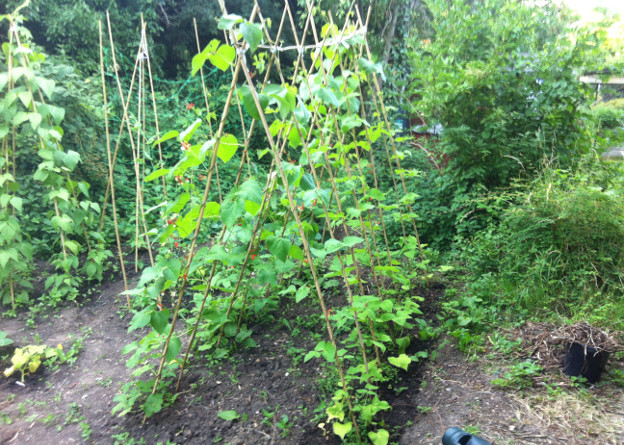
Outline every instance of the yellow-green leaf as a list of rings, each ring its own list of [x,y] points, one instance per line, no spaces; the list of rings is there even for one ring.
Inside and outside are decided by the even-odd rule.
[[[369,432],[368,435],[369,438],[374,445],[387,445],[387,444],[389,440],[389,432],[383,429],[381,429],[376,432]]]
[[[229,134],[221,138],[218,148],[217,155],[225,164],[233,157],[237,150],[238,144],[237,140],[234,135]]]
[[[238,412],[234,410],[226,410],[228,411],[223,411],[219,412],[217,416],[222,419],[224,420],[231,421],[238,419],[240,416]]]
[[[333,430],[336,435],[340,436],[343,441],[344,439],[345,435],[349,433],[352,429],[352,422],[348,422],[344,424],[343,424],[337,422],[333,423]]]
[[[410,357],[405,354],[401,354],[397,357],[389,357],[388,360],[391,365],[401,368],[407,371],[408,367],[408,366],[411,362],[412,361]]]

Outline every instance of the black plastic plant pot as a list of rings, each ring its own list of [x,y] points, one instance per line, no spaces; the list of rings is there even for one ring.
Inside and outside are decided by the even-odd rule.
[[[609,352],[602,350],[599,351],[593,347],[576,342],[568,346],[566,354],[564,358],[564,368],[563,372],[567,375],[573,377],[583,376],[588,382],[593,384],[599,381],[606,364],[609,357]]]

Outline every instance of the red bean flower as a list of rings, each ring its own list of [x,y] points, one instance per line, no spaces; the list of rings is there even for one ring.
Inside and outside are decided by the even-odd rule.
[[[192,110],[194,108],[195,104],[193,103],[187,103],[186,106],[187,110]]]

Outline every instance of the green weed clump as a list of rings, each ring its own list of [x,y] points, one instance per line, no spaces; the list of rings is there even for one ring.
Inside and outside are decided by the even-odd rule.
[[[589,316],[601,314],[603,324],[617,324],[624,313],[623,283],[624,247],[624,208],[621,197],[621,189],[610,179],[616,179],[615,170],[595,164],[589,174],[579,172],[573,176],[561,171],[550,172],[512,198],[514,203],[502,214],[500,222],[473,237],[474,243],[463,251],[472,275],[471,289],[481,297],[497,305],[523,310],[528,314],[560,314],[564,316]],[[599,310],[608,306],[608,311]]]
[[[618,127],[624,126],[624,99],[614,99],[609,101],[599,103],[592,108],[592,114],[603,129],[612,129]]]

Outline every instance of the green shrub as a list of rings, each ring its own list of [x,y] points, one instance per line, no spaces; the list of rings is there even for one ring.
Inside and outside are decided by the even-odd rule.
[[[593,163],[590,175],[584,170],[572,176],[562,171],[549,172],[529,187],[510,198],[515,202],[502,215],[500,222],[477,234],[469,247],[465,245],[464,256],[472,273],[472,290],[487,289],[490,301],[527,310],[532,313],[542,310],[546,313],[556,312],[572,316],[580,308],[588,309],[587,302],[591,300],[594,307],[608,303],[619,307],[622,303],[624,252],[622,241],[624,237],[624,208],[612,166],[605,167]],[[605,185],[605,175],[612,175],[609,184]],[[490,289],[493,281],[496,290]]]
[[[597,106],[592,109],[592,114],[597,123],[599,124],[602,129],[613,129],[624,125],[624,108],[616,104],[612,104],[613,102],[622,103],[624,100],[615,100]]]

